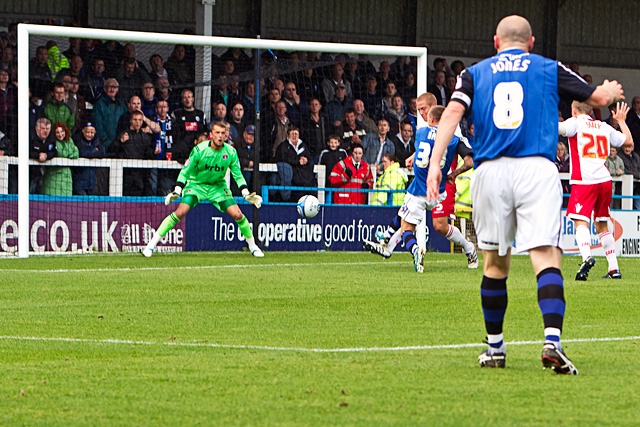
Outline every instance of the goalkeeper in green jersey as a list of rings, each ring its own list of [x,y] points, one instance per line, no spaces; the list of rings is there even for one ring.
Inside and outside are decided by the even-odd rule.
[[[190,210],[203,200],[209,200],[220,212],[227,212],[236,222],[247,243],[252,255],[258,257],[264,257],[263,253],[255,242],[250,224],[236,203],[225,181],[225,176],[228,168],[241,191],[242,196],[249,202],[260,208],[263,199],[254,193],[250,193],[240,168],[236,150],[230,145],[225,143],[225,137],[226,127],[220,121],[212,126],[211,141],[204,141],[195,146],[192,151],[188,162],[182,169],[178,177],[174,191],[168,194],[165,199],[166,205],[182,196],[181,200],[176,210],[164,219],[148,244],[141,252],[146,257],[151,257],[155,247],[162,237],[166,235]]]

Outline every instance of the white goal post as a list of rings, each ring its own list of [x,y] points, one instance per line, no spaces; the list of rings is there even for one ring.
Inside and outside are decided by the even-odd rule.
[[[427,82],[427,49],[423,47],[415,47],[291,41],[279,40],[231,38],[206,36],[109,30],[25,24],[18,24],[18,65],[19,73],[18,100],[18,248],[18,257],[25,258],[29,256],[29,141],[30,134],[29,123],[29,78],[30,54],[34,47],[29,45],[31,36],[58,37],[103,40],[112,40],[126,42],[155,43],[173,45],[181,44],[209,48],[217,47],[222,48],[234,47],[248,49],[319,52],[351,54],[384,55],[391,57],[404,56],[417,57],[417,79],[416,84],[418,94],[426,92]]]

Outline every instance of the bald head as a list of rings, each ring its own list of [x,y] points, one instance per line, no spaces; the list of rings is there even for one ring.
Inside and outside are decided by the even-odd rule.
[[[496,29],[496,34],[494,38],[494,43],[497,50],[500,51],[510,48],[517,47],[528,51],[532,49],[534,40],[530,24],[525,18],[517,15],[512,15],[504,18],[500,21]]]

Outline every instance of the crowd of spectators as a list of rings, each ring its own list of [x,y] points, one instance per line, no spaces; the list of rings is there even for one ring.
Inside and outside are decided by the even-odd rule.
[[[362,203],[383,198],[381,193],[374,193],[376,177],[383,176],[389,167],[402,168],[413,153],[417,122],[415,58],[398,57],[392,63],[383,59],[376,67],[367,56],[332,55],[307,52],[266,52],[261,59],[263,76],[258,94],[255,82],[255,58],[240,49],[232,48],[212,59],[211,118],[196,106],[195,57],[195,48],[177,44],[168,59],[154,52],[147,58],[139,54],[132,43],[70,38],[67,46],[59,46],[52,40],[36,48],[29,70],[30,118],[32,133],[31,158],[44,162],[56,156],[74,158],[68,143],[73,142],[80,158],[113,158],[186,161],[195,142],[206,138],[210,123],[223,121],[229,124],[229,143],[236,146],[249,185],[255,161],[278,164],[278,171],[267,178],[267,183],[275,185],[313,187],[318,185],[312,168],[319,163],[326,166],[326,187],[370,189],[357,197],[347,192],[334,191],[334,201],[341,203]],[[15,36],[0,33],[0,154],[17,156],[17,69]],[[109,194],[107,169],[83,167],[52,169],[32,167],[31,191],[49,194],[74,194],[80,195]],[[127,169],[123,178],[125,195],[164,195],[175,181],[177,169]],[[446,106],[454,89],[457,76],[466,66],[459,60],[449,66],[444,58],[434,58],[427,87],[441,105]],[[627,121],[636,141],[640,141],[640,97],[635,97]],[[617,154],[624,163],[624,173],[640,174],[640,156],[634,152]],[[298,195],[294,190],[273,192],[275,200],[292,201]],[[52,173],[65,177],[64,191],[51,190]],[[558,168],[568,166],[568,151],[559,146]],[[16,192],[15,170],[12,166],[10,173],[10,191]],[[258,133],[260,137],[259,159],[255,156],[253,145]],[[460,127],[466,136],[470,124],[463,122]],[[261,118],[257,124],[255,113],[259,102]],[[353,156],[355,148],[362,152],[357,162]],[[371,175],[359,170],[365,165]],[[596,109],[594,119],[601,116]]]
[[[331,151],[330,138],[339,143],[336,149],[342,158],[325,154],[323,162],[327,168],[327,185],[331,187],[331,169],[357,147],[362,147],[362,156],[369,161],[372,173],[383,173],[382,155],[397,148],[401,163],[412,152],[415,126],[416,64],[401,56],[392,64],[382,60],[377,70],[366,55],[354,57],[303,52],[271,52],[265,56],[261,92],[257,93],[253,71],[256,61],[241,49],[231,48],[213,60],[211,97],[212,117],[208,118],[195,105],[195,49],[189,46],[176,45],[168,59],[154,53],[147,59],[138,54],[133,43],[70,38],[66,47],[52,40],[36,48],[29,70],[30,105],[32,137],[31,158],[43,163],[54,157],[174,160],[184,164],[194,144],[208,132],[209,122],[229,122],[229,143],[237,147],[248,180],[256,157],[252,149],[255,136],[260,130],[261,139],[260,162],[278,164],[278,171],[269,182],[284,185],[316,187],[313,165],[321,163],[321,152]],[[109,194],[107,169],[85,167],[31,167],[31,192],[61,195]],[[17,72],[15,35],[0,35],[2,47],[0,66],[0,153],[17,156]],[[123,178],[125,195],[163,195],[178,171],[128,168]],[[52,189],[52,176],[65,176],[64,190]],[[257,130],[255,119],[256,103],[262,110],[262,119]],[[10,191],[16,192],[15,170],[12,166]],[[283,191],[278,198],[291,200],[290,192]]]

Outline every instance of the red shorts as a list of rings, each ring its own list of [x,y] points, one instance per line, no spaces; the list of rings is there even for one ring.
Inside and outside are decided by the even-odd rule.
[[[609,220],[610,214],[609,210],[612,199],[612,185],[611,181],[595,184],[573,184],[571,187],[571,194],[569,200],[566,214],[568,218],[590,222],[592,212],[593,217],[596,222]]]
[[[456,218],[455,213],[455,203],[456,185],[447,183],[446,188],[447,195],[445,199],[441,203],[437,205],[431,210],[432,218],[442,218],[442,217],[454,219]]]

